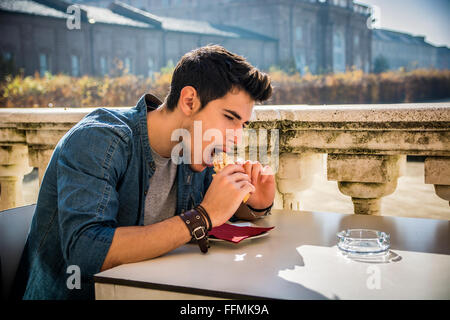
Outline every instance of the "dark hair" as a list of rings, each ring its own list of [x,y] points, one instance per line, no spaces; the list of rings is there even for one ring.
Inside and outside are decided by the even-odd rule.
[[[272,93],[272,88],[269,76],[253,66],[241,56],[231,53],[221,46],[217,45],[209,45],[190,51],[184,55],[177,64],[173,73],[171,84],[170,91],[165,100],[169,110],[175,110],[180,96],[181,89],[187,86],[195,87],[201,103],[201,108],[204,108],[210,101],[221,98],[226,95],[229,91],[236,88],[245,90],[255,102],[261,102],[269,99]]]

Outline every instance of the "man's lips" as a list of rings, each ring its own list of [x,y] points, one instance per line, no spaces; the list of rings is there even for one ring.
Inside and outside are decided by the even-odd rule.
[[[206,166],[211,167],[213,167],[213,159],[215,155],[221,152],[228,153],[232,150],[226,147],[227,146],[218,145],[211,149],[211,151],[209,154],[209,159],[205,162]]]

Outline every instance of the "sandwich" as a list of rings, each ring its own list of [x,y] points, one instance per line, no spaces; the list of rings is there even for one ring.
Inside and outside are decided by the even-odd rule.
[[[228,156],[225,152],[222,152],[215,154],[213,160],[214,171],[217,173],[219,172],[229,164],[233,164],[235,163],[232,158]],[[244,197],[243,202],[244,204],[249,199],[250,195],[250,193]]]

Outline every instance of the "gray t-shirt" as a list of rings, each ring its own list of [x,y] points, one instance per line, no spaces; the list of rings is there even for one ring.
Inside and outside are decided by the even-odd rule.
[[[144,225],[153,224],[162,221],[175,215],[176,205],[176,189],[177,191],[176,182],[177,165],[169,158],[164,158],[157,153],[150,147],[152,155],[156,168],[154,173],[150,179],[150,183],[145,202],[145,208]]]

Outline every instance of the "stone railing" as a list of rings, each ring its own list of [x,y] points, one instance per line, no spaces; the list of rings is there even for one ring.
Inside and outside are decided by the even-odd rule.
[[[403,174],[406,162],[406,155],[425,155],[425,183],[435,185],[436,195],[450,202],[450,104],[446,103],[420,104],[328,106],[255,106],[250,129],[279,129],[279,147],[278,170],[276,175],[277,187],[284,208],[298,210],[300,193],[311,186],[315,174],[319,171],[323,154],[327,154],[327,178],[338,182],[339,191],[352,198],[355,213],[366,214],[379,214],[381,198],[392,193],[396,189],[398,177]],[[55,146],[64,133],[93,109],[44,109],[0,109],[0,210],[21,205],[22,199],[22,178],[34,168],[38,167],[40,183]]]

